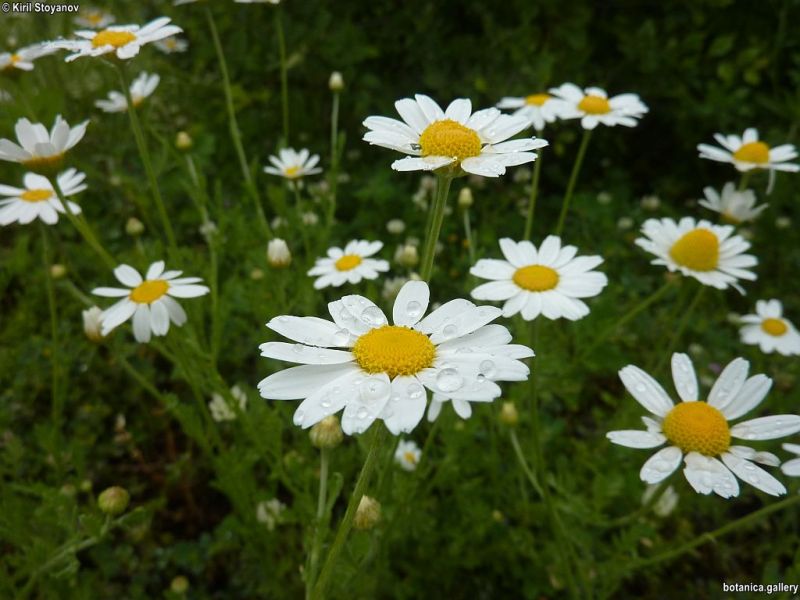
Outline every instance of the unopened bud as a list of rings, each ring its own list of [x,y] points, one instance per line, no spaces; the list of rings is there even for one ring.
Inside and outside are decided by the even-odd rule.
[[[183,595],[188,591],[189,587],[189,583],[188,579],[184,576],[176,576],[172,581],[170,585],[170,589],[173,593]]]
[[[183,131],[179,131],[176,136],[175,141],[175,145],[177,149],[184,151],[189,149],[193,146],[193,141],[191,137],[187,132]]]
[[[353,523],[353,528],[360,530],[365,530],[372,529],[380,521],[381,515],[381,506],[378,501],[371,497],[365,495],[361,498]]]
[[[101,511],[109,515],[114,516],[118,515],[124,512],[128,506],[130,499],[129,493],[124,488],[117,486],[113,486],[103,491],[98,498],[98,505]]]
[[[509,401],[507,401],[502,404],[499,418],[502,423],[510,427],[514,427],[518,424],[519,420],[518,412],[514,403]]]
[[[334,92],[341,92],[344,88],[344,82],[342,74],[337,71],[331,73],[329,80],[329,89]]]
[[[395,254],[395,261],[402,266],[410,268],[416,266],[419,261],[419,254],[416,246],[411,244],[405,244],[400,246],[399,246]]]
[[[250,275],[251,279],[254,280],[258,281],[263,279],[265,274],[263,270],[258,268],[255,268],[251,270]]]
[[[329,449],[334,448],[342,442],[343,438],[343,432],[340,425],[339,420],[335,415],[329,415],[314,425],[310,431],[310,439],[313,446],[320,449]]]
[[[386,226],[389,233],[397,235],[403,233],[406,227],[405,223],[399,219],[393,219],[388,221]]]
[[[458,197],[458,204],[460,208],[465,209],[471,207],[473,203],[473,197],[471,189],[468,187],[463,187],[460,191]]]
[[[51,265],[50,270],[51,277],[54,279],[61,279],[66,275],[67,271],[66,267],[63,264],[57,263]]]
[[[292,256],[287,244],[282,238],[276,238],[269,241],[267,251],[267,261],[270,266],[277,269],[287,267],[291,264]]]
[[[83,311],[82,310],[83,326],[85,334],[90,341],[97,343],[103,341],[102,328],[102,311],[98,306],[94,306]]]
[[[125,231],[127,235],[134,237],[141,235],[144,231],[144,226],[142,222],[138,219],[134,217],[130,217],[126,223],[125,227]]]

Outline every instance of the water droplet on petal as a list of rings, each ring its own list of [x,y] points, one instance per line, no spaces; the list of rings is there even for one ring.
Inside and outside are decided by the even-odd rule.
[[[424,395],[424,388],[420,384],[416,383],[411,383],[407,388],[407,394],[409,398],[414,399],[418,399]]]
[[[419,317],[422,311],[422,306],[420,302],[414,301],[409,301],[406,306],[406,312],[409,317],[415,319]]]
[[[453,324],[448,324],[443,328],[442,332],[445,336],[449,338],[454,337],[458,335],[458,327]]]
[[[448,367],[443,369],[438,373],[436,381],[438,387],[442,392],[447,393],[454,392],[463,386],[463,379],[456,369]]]
[[[369,306],[362,311],[361,316],[361,321],[370,326],[377,327],[386,323],[386,318],[380,309],[376,306]]]
[[[488,359],[481,362],[479,366],[480,372],[483,375],[490,378],[495,375],[496,371],[496,367],[494,361]]]
[[[350,339],[350,332],[345,329],[339,329],[333,336],[332,342],[334,346],[345,346]]]
[[[362,419],[362,420],[367,418],[369,414],[369,411],[364,407],[360,407],[357,411],[356,416],[358,419]]]

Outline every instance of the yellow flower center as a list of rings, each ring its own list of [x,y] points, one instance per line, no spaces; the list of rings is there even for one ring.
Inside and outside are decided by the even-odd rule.
[[[127,31],[121,31],[105,30],[97,33],[92,40],[92,44],[95,48],[109,45],[118,48],[126,45],[136,40],[136,35]]]
[[[721,219],[724,223],[734,225],[740,225],[743,221],[729,211],[723,211],[721,214]]]
[[[513,276],[513,281],[520,287],[529,291],[538,292],[549,290],[555,288],[559,281],[559,275],[555,270],[549,267],[540,265],[531,265],[517,269]]]
[[[287,168],[286,168],[284,172],[285,176],[289,178],[293,178],[297,176],[300,171],[300,166],[292,166]]]
[[[762,321],[761,326],[763,331],[772,336],[778,337],[784,335],[788,331],[788,327],[782,319],[769,318]]]
[[[430,124],[421,134],[419,140],[422,156],[439,156],[454,157],[460,160],[479,155],[481,151],[481,142],[477,132],[451,119],[445,119]]]
[[[360,368],[368,373],[385,373],[392,379],[401,375],[407,376],[415,374],[422,370],[432,366],[435,356],[435,346],[426,335],[404,326],[385,325],[379,328],[373,329],[358,338],[352,350],[354,356]]]
[[[549,94],[543,93],[539,93],[526,96],[525,100],[526,104],[530,105],[541,106],[545,104],[551,97]]]
[[[747,143],[742,145],[737,151],[733,153],[733,158],[739,161],[751,163],[762,164],[769,162],[769,154],[770,148],[765,142],[758,141]]]
[[[166,281],[157,279],[155,280],[148,280],[144,281],[131,291],[129,298],[134,302],[141,304],[149,304],[157,300],[167,293],[169,285]]]
[[[582,99],[578,105],[579,109],[588,114],[605,114],[611,111],[610,103],[607,99],[600,96],[588,95]]]
[[[730,430],[726,419],[720,411],[706,402],[698,401],[692,402],[682,402],[671,409],[664,419],[662,426],[663,433],[671,442],[685,452],[697,452],[707,456],[717,456],[728,450],[731,439]]]
[[[64,158],[63,152],[49,156],[35,156],[20,163],[34,172],[42,172],[49,173],[58,170]]]
[[[44,201],[49,199],[53,195],[51,190],[43,189],[33,189],[31,190],[27,190],[21,194],[20,198],[24,201],[34,203]]]
[[[100,13],[96,12],[92,12],[87,15],[86,18],[87,21],[94,25],[96,25],[102,21],[103,17],[104,16]]]
[[[351,255],[345,255],[341,257],[335,262],[335,266],[337,270],[342,271],[347,271],[351,270],[355,268],[362,263],[363,259],[357,255],[349,254]]]
[[[22,60],[21,56],[18,54],[12,54],[10,58],[10,61],[12,65],[13,65]]]
[[[669,252],[670,256],[679,264],[692,270],[702,272],[714,270],[718,266],[719,256],[719,241],[716,235],[708,229],[698,228],[683,235],[672,247]]]
[[[407,451],[403,453],[403,455],[404,459],[409,463],[413,465],[416,465],[417,461],[416,456],[413,452]]]
[[[173,49],[177,47],[177,42],[175,38],[171,37],[164,40],[164,42],[165,46],[170,49]]]

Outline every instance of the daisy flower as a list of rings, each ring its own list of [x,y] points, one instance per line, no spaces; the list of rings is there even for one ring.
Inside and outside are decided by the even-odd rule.
[[[782,304],[778,299],[766,300],[759,300],[756,304],[756,314],[745,315],[739,320],[744,324],[740,331],[741,341],[746,344],[759,346],[762,352],[767,353],[777,352],[785,356],[800,355],[800,334],[792,323],[784,317]]]
[[[87,27],[93,29],[102,29],[109,26],[114,22],[115,18],[113,14],[107,12],[97,8],[88,8],[80,11],[74,20],[75,24],[81,27]]]
[[[429,288],[425,282],[409,281],[400,291],[393,305],[393,326],[377,305],[362,296],[350,295],[327,305],[333,321],[312,317],[279,316],[271,320],[266,326],[297,343],[269,342],[261,345],[262,356],[302,364],[269,376],[259,383],[260,394],[267,399],[304,399],[294,414],[294,423],[304,428],[310,427],[325,417],[343,410],[342,429],[347,434],[362,433],[377,419],[381,419],[392,433],[410,432],[420,422],[425,410],[428,390],[454,398],[475,402],[489,402],[501,395],[500,386],[483,373],[488,370],[496,381],[526,380],[530,369],[517,358],[531,357],[534,353],[527,347],[509,344],[510,334],[505,327],[489,323],[500,316],[500,309],[488,306],[477,306],[462,298],[446,303],[423,318],[429,303]]]
[[[0,216],[0,225],[4,226],[16,222],[23,224],[27,224],[38,218],[47,224],[52,225],[58,222],[58,213],[65,213],[65,208],[57,196],[49,180],[43,176],[33,173],[27,173],[23,179],[24,188],[17,188],[4,185],[0,185]],[[84,183],[85,175],[73,169],[69,169],[57,176],[58,183],[65,197],[72,196],[88,188]],[[81,212],[80,206],[68,200],[71,213],[76,214]]]
[[[477,300],[504,301],[503,316],[509,317],[520,312],[524,320],[532,320],[541,315],[549,319],[565,318],[569,320],[578,320],[589,314],[589,307],[580,299],[597,296],[608,283],[606,275],[592,270],[604,261],[600,256],[576,256],[578,249],[574,246],[563,246],[560,237],[551,235],[544,240],[538,249],[529,241],[515,242],[507,237],[500,240],[500,248],[506,260],[490,259],[480,259],[470,271],[473,276],[492,281],[480,285],[471,292],[471,296]]]
[[[123,60],[135,57],[139,52],[142,46],[174,35],[183,31],[179,26],[169,24],[171,19],[167,17],[160,17],[143,26],[135,25],[112,26],[98,32],[90,30],[76,31],[75,35],[83,39],[75,40],[60,40],[50,43],[50,47],[61,50],[66,50],[74,53],[66,57],[67,62],[86,56],[95,57],[113,53],[119,59]]]
[[[298,152],[291,148],[284,148],[279,151],[279,156],[270,156],[269,159],[273,166],[267,166],[263,169],[266,173],[283,177],[290,180],[296,180],[308,175],[316,174],[321,172],[321,168],[316,167],[319,161],[319,155],[311,155],[307,149],[302,149]]]
[[[772,385],[772,380],[762,373],[748,378],[749,362],[741,358],[734,359],[721,373],[710,391],[707,401],[700,400],[697,379],[691,359],[685,354],[675,353],[672,357],[672,377],[681,402],[675,404],[658,382],[636,366],[628,365],[618,373],[626,388],[637,401],[654,416],[643,418],[647,430],[611,431],[606,436],[614,443],[632,448],[655,448],[668,444],[648,459],[641,468],[640,478],[647,483],[655,484],[667,478],[685,461],[684,475],[696,492],[707,495],[713,492],[725,498],[739,495],[739,485],[735,476],[766,493],[774,496],[787,493],[785,487],[771,475],[752,462],[778,467],[780,461],[775,455],[743,446],[731,445],[732,438],[754,441],[784,437],[800,431],[800,415],[779,415],[752,419],[730,426],[731,422],[760,405]]]
[[[715,225],[705,220],[696,221],[690,217],[684,217],[677,223],[671,218],[649,219],[643,224],[642,233],[647,237],[635,239],[635,243],[645,250],[657,256],[650,264],[666,266],[671,272],[679,271],[684,275],[696,278],[701,283],[721,290],[731,286],[743,293],[742,287],[737,284],[738,279],[755,280],[757,275],[746,269],[759,263],[754,256],[744,253],[751,245],[739,235],[732,235],[735,227]]]
[[[523,97],[503,97],[496,107],[500,109],[516,109],[512,116],[524,117],[539,133],[543,130],[546,123],[553,123],[559,118],[564,107],[564,102],[547,93],[540,92]]]
[[[134,80],[130,86],[130,92],[134,108],[138,107],[148,97],[154,92],[160,81],[159,75],[142,72]],[[127,100],[123,93],[116,91],[110,91],[107,99],[95,101],[95,106],[108,113],[124,112],[128,109]]]
[[[370,258],[382,249],[383,243],[379,241],[353,240],[348,243],[344,249],[333,247],[328,250],[327,257],[317,259],[314,267],[308,271],[308,275],[317,278],[313,285],[316,290],[331,286],[338,287],[347,282],[354,284],[358,283],[363,279],[376,279],[379,272],[385,272],[389,270],[389,263],[384,260]]]
[[[63,160],[65,153],[74,146],[83,138],[88,124],[88,120],[72,128],[61,116],[57,115],[52,129],[49,133],[44,125],[31,123],[27,118],[21,118],[16,123],[15,128],[18,144],[4,138],[0,140],[0,160],[19,163],[31,170],[48,174],[58,169]]]
[[[787,475],[792,477],[796,477],[800,476],[800,458],[795,458],[785,462],[781,466],[782,471]],[[800,445],[786,443],[782,445],[784,450],[800,456]]]
[[[189,44],[186,39],[176,36],[171,36],[154,42],[154,46],[161,51],[167,54],[185,52],[188,48]]]
[[[111,331],[132,317],[134,335],[137,342],[146,343],[150,341],[151,335],[162,336],[167,334],[171,322],[178,326],[184,325],[187,317],[184,310],[173,298],[189,298],[198,297],[209,293],[209,287],[197,284],[203,280],[197,277],[188,277],[180,278],[181,271],[165,271],[165,261],[158,261],[151,264],[143,278],[137,270],[125,264],[119,265],[114,271],[115,276],[126,288],[101,287],[94,289],[92,293],[106,297],[121,297],[122,299],[104,311],[102,318],[102,333],[105,337]]]
[[[550,89],[550,93],[564,102],[561,108],[560,118],[567,119],[580,118],[582,127],[587,130],[592,130],[599,124],[610,126],[622,125],[629,127],[637,126],[638,120],[650,110],[640,99],[638,95],[631,93],[622,94],[609,98],[605,90],[597,87],[589,87],[584,90],[572,83],[565,83],[558,87]]]
[[[741,191],[737,190],[734,182],[727,182],[719,194],[713,187],[704,187],[705,199],[698,200],[700,205],[713,211],[720,213],[723,221],[733,224],[738,224],[756,219],[762,211],[767,208],[768,204],[756,206],[757,199],[753,191],[749,189]]]
[[[30,71],[34,68],[34,61],[42,57],[53,53],[55,50],[48,47],[44,44],[41,43],[21,48],[13,52],[6,52],[0,53],[0,72],[11,72],[15,70]]]
[[[758,132],[755,128],[748,128],[744,132],[742,137],[735,135],[714,134],[714,138],[723,147],[721,148],[706,144],[698,144],[699,157],[721,162],[731,163],[739,171],[744,172],[756,169],[764,169],[794,172],[800,171],[800,165],[788,162],[798,157],[795,145],[785,144],[772,148],[767,144],[759,139]]]
[[[416,470],[418,464],[421,457],[421,451],[417,445],[413,440],[400,440],[394,454],[394,460],[402,469],[409,472]]]
[[[538,155],[531,151],[549,145],[544,139],[527,138],[505,141],[529,127],[529,121],[522,117],[502,114],[497,108],[487,108],[473,113],[470,99],[456,99],[444,110],[428,96],[417,94],[414,99],[406,98],[396,101],[395,106],[403,121],[379,116],[368,117],[363,123],[369,130],[362,139],[368,143],[395,150],[412,156],[395,161],[391,168],[400,171],[431,171],[447,167],[453,172],[464,172],[495,178],[505,173],[505,168],[535,161]]]

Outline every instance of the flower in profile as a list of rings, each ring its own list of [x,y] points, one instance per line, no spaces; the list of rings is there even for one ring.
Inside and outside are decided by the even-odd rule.
[[[235,420],[237,415],[227,399],[220,394],[214,393],[211,400],[208,405],[212,418],[218,422]],[[238,386],[235,385],[230,388],[230,393],[232,397],[238,405],[239,411],[245,411],[247,406],[247,397],[244,391]]]
[[[267,263],[273,268],[286,268],[291,264],[292,256],[289,248],[285,240],[278,238],[274,238],[268,242],[267,255]]]
[[[81,27],[85,27],[93,29],[102,29],[112,24],[115,19],[114,15],[106,11],[96,8],[87,8],[81,10],[74,20],[75,24]]]
[[[550,89],[550,93],[564,102],[561,107],[560,118],[565,119],[580,118],[582,127],[587,130],[592,130],[599,124],[610,126],[622,125],[629,127],[637,126],[639,119],[650,110],[641,100],[638,95],[631,93],[622,94],[609,98],[605,90],[597,87],[590,87],[583,89],[572,83],[565,83],[558,87]]]
[[[53,49],[69,51],[73,53],[66,57],[67,62],[83,57],[95,57],[110,54],[121,60],[133,58],[138,54],[142,46],[177,34],[183,31],[180,27],[170,24],[171,19],[167,17],[160,17],[143,26],[133,25],[112,26],[100,31],[84,30],[74,32],[81,39],[75,40],[58,40],[47,44]]]
[[[775,298],[770,300],[759,300],[756,304],[756,314],[744,315],[740,320],[743,325],[740,331],[741,341],[746,344],[759,346],[762,352],[767,353],[777,352],[784,356],[800,355],[800,334],[792,323],[783,316],[783,307],[781,302]]]
[[[19,163],[35,172],[50,174],[58,170],[67,151],[73,147],[83,138],[88,124],[88,120],[72,128],[61,116],[57,115],[52,129],[49,133],[45,126],[39,123],[33,124],[26,118],[20,118],[16,123],[15,128],[18,144],[4,138],[0,140],[0,160]]]
[[[50,48],[45,44],[38,43],[33,45],[21,48],[13,52],[4,52],[0,53],[0,72],[12,72],[16,70],[25,71],[31,71],[34,67],[34,61],[42,57],[53,53],[56,50]]]
[[[705,199],[698,200],[700,205],[721,215],[722,220],[731,224],[738,224],[755,220],[763,210],[767,208],[769,204],[756,205],[757,200],[754,192],[750,189],[739,191],[733,182],[727,182],[720,193],[710,186],[704,188]]]
[[[291,148],[285,148],[280,150],[278,156],[270,156],[269,159],[273,166],[265,166],[263,170],[269,174],[283,177],[290,180],[296,180],[306,176],[322,172],[320,168],[316,167],[319,161],[319,155],[311,155],[307,149],[302,149],[298,152]]]
[[[396,101],[395,106],[403,121],[380,116],[370,116],[363,123],[369,130],[362,139],[371,144],[395,150],[411,156],[395,161],[391,168],[400,171],[432,171],[446,168],[452,174],[465,172],[488,177],[496,177],[505,173],[506,168],[534,161],[537,157],[533,150],[549,145],[544,139],[528,138],[505,141],[529,127],[529,121],[522,117],[502,114],[497,108],[487,108],[473,113],[471,101],[463,98],[454,100],[445,111],[429,96],[417,94],[414,99],[406,98]]]
[[[168,37],[154,42],[154,46],[159,50],[166,54],[179,53],[185,52],[189,46],[189,42],[185,39],[178,36],[170,36]]]
[[[389,270],[389,264],[386,260],[371,258],[384,247],[381,241],[351,240],[344,248],[332,247],[327,252],[328,256],[316,259],[315,266],[308,271],[308,276],[317,277],[314,283],[314,289],[321,289],[327,287],[338,287],[348,282],[352,284],[358,283],[363,279],[377,279],[379,272],[385,272]]]
[[[781,466],[782,471],[788,476],[795,477],[800,477],[800,458],[793,458],[783,463]],[[800,457],[800,445],[794,444],[786,443],[782,445],[783,449]]]
[[[160,81],[159,75],[142,72],[133,81],[130,86],[130,94],[134,108],[140,106],[146,98],[150,96],[156,89]],[[108,95],[108,99],[98,100],[95,102],[95,106],[108,113],[124,112],[128,109],[126,96],[122,93],[117,91],[111,91]]]
[[[730,286],[743,293],[741,286],[737,283],[739,279],[756,280],[756,274],[747,269],[758,264],[756,257],[743,253],[750,248],[750,243],[738,235],[732,235],[735,227],[727,225],[723,226],[715,225],[705,220],[696,221],[690,217],[684,217],[677,223],[671,218],[649,219],[643,224],[642,232],[646,237],[636,239],[635,244],[658,257],[650,264],[666,266],[671,272],[680,271],[683,275],[693,277],[703,284],[720,289],[726,289]]]
[[[471,292],[471,296],[477,300],[504,301],[503,316],[508,317],[520,313],[525,320],[535,320],[540,314],[549,319],[565,318],[569,320],[578,320],[589,314],[589,307],[580,299],[597,296],[608,283],[606,274],[592,270],[604,261],[600,256],[576,256],[578,249],[574,246],[562,246],[560,237],[551,235],[544,240],[538,249],[529,241],[515,242],[507,237],[500,240],[500,248],[506,260],[480,259],[469,272],[476,277],[492,281],[480,285]]]
[[[64,213],[66,209],[57,196],[49,180],[43,176],[33,173],[27,173],[23,179],[24,188],[0,185],[0,220],[0,225],[4,226],[16,222],[20,224],[27,224],[38,218],[46,224],[52,225],[58,222],[58,213]],[[70,197],[85,190],[87,186],[83,183],[86,175],[73,169],[69,169],[57,176],[58,183],[65,197]],[[68,200],[71,213],[76,214],[81,212],[80,206]]]
[[[90,308],[82,311],[82,316],[84,332],[88,339],[93,342],[98,343],[103,340],[103,335],[101,331],[102,321],[102,311],[98,306],[93,306]]]
[[[763,169],[796,172],[800,169],[800,165],[788,162],[798,157],[795,146],[791,144],[785,144],[772,148],[767,144],[759,139],[758,132],[755,128],[749,128],[744,131],[743,136],[733,135],[714,134],[714,138],[722,148],[706,144],[698,144],[699,157],[721,162],[730,163],[739,171],[744,172],[756,169]]]
[[[503,97],[496,107],[500,109],[515,109],[513,115],[525,118],[539,133],[543,130],[546,123],[553,123],[559,118],[565,107],[565,102],[546,92],[539,92],[522,97]]]
[[[342,429],[346,434],[363,433],[377,418],[382,420],[394,435],[413,430],[423,417],[427,399],[426,388],[434,393],[472,402],[490,402],[502,393],[496,381],[526,380],[530,369],[518,359],[533,355],[528,347],[506,344],[511,335],[504,326],[489,324],[500,315],[500,309],[488,306],[477,306],[463,298],[447,302],[424,318],[430,294],[427,283],[411,280],[403,286],[394,302],[392,326],[379,307],[363,296],[349,295],[327,305],[333,321],[312,317],[280,316],[272,319],[266,326],[296,343],[270,342],[260,345],[264,357],[302,364],[268,376],[259,385],[261,395],[268,399],[304,399],[294,414],[294,424],[307,428],[329,415],[343,410]]]
[[[187,317],[185,311],[174,298],[189,298],[198,297],[209,293],[209,288],[203,285],[198,285],[202,280],[197,277],[179,277],[183,272],[173,270],[165,271],[165,261],[158,261],[151,264],[143,279],[138,271],[129,265],[121,264],[113,271],[116,277],[126,288],[101,287],[94,289],[92,293],[106,297],[121,297],[119,301],[104,311],[102,318],[102,332],[104,336],[123,323],[132,318],[134,335],[137,342],[146,343],[150,341],[151,335],[162,336],[167,334],[171,322],[178,326],[184,325]]]
[[[700,400],[697,378],[691,359],[685,354],[675,353],[672,357],[672,377],[681,402],[675,404],[658,382],[636,366],[630,365],[620,370],[619,375],[628,392],[653,415],[642,418],[647,430],[611,431],[606,436],[614,443],[636,449],[656,448],[668,444],[649,458],[641,468],[640,478],[651,485],[663,481],[685,461],[684,475],[696,492],[707,495],[713,492],[725,498],[739,495],[739,485],[735,476],[766,493],[774,496],[786,493],[785,486],[753,462],[777,467],[781,462],[775,455],[744,446],[731,445],[732,438],[754,441],[780,438],[800,431],[800,415],[780,415],[756,418],[741,422],[731,427],[729,423],[757,407],[766,396],[773,381],[762,373],[748,378],[749,362],[739,357],[726,366],[714,384],[706,401]]]
[[[409,472],[416,470],[418,464],[421,457],[421,450],[413,440],[400,440],[394,454],[394,460],[402,469]]]

